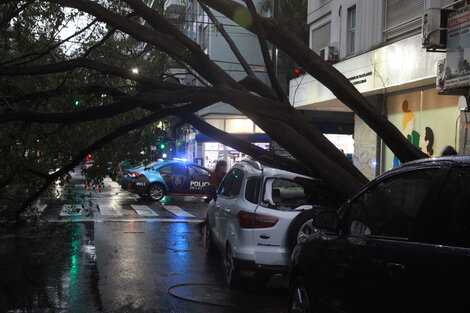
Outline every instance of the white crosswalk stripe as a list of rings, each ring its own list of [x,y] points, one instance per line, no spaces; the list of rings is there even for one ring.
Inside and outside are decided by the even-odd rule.
[[[145,205],[131,205],[131,207],[135,210],[138,215],[143,216],[157,216],[159,215],[152,210],[152,209]]]
[[[61,216],[78,216],[82,215],[83,210],[81,204],[64,204],[61,211],[59,214]]]
[[[179,207],[174,205],[163,205],[163,208],[175,215],[181,217],[195,217],[195,216],[185,211]]]
[[[97,202],[101,215],[108,216],[120,216],[124,215],[119,211],[121,210],[117,209],[114,205],[103,203],[105,202]]]

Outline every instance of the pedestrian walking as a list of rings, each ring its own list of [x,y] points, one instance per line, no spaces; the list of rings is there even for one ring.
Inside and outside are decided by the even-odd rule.
[[[226,174],[227,170],[227,165],[226,161],[222,160],[218,160],[220,161],[217,161],[215,169],[213,173],[211,174],[210,179],[210,183],[218,188],[223,178]]]

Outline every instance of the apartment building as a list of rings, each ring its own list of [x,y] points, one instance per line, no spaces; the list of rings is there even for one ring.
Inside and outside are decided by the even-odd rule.
[[[223,37],[203,10],[197,1],[186,1],[185,6],[185,12],[183,29],[188,36],[200,45],[207,55],[236,80],[242,80],[246,74]],[[265,148],[269,148],[269,137],[249,119],[231,106],[225,103],[217,103],[198,112],[198,115],[211,125]],[[230,166],[244,158],[243,154],[215,141],[209,137],[191,129],[180,136],[178,143],[181,156],[210,168],[214,167],[217,160],[222,159],[227,161]],[[257,37],[236,24],[216,11],[212,11],[231,37],[257,76],[264,82],[269,84],[269,79],[266,73],[264,64]],[[185,75],[185,84],[196,85],[202,84],[194,75]],[[256,6],[258,1],[254,1]]]
[[[439,60],[447,57],[445,52],[430,52],[422,48],[422,16],[427,8],[454,9],[465,5],[465,1],[429,0],[309,0],[308,5],[307,22],[310,28],[310,47],[344,74],[369,101],[385,114],[392,123],[415,145],[430,156],[438,156],[447,145],[456,146],[460,153],[466,153],[465,148],[467,139],[462,137],[462,130],[466,124],[458,107],[466,99],[457,95],[438,95],[436,88],[436,74]],[[353,162],[365,175],[371,178],[399,164],[398,160],[376,135],[359,117],[355,115],[353,141],[354,151]],[[291,103],[298,109],[302,110],[340,112],[351,112],[348,108],[336,99],[330,91],[309,74],[290,81],[289,95]]]

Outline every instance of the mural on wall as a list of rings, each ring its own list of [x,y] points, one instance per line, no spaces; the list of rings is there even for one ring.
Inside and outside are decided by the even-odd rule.
[[[413,145],[427,154],[431,157],[434,155],[434,134],[433,130],[429,127],[425,127],[424,132],[424,136],[423,140],[420,133],[415,130],[414,123],[415,120],[414,113],[410,110],[408,101],[404,100],[402,103],[401,108],[403,112],[402,124],[403,134]],[[395,155],[392,166],[395,167],[402,164]]]

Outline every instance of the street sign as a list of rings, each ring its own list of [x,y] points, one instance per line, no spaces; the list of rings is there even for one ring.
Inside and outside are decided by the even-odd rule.
[[[449,14],[448,18],[447,49],[443,85],[443,91],[464,88],[467,94],[468,92],[467,88],[470,87],[470,6],[466,6]]]

